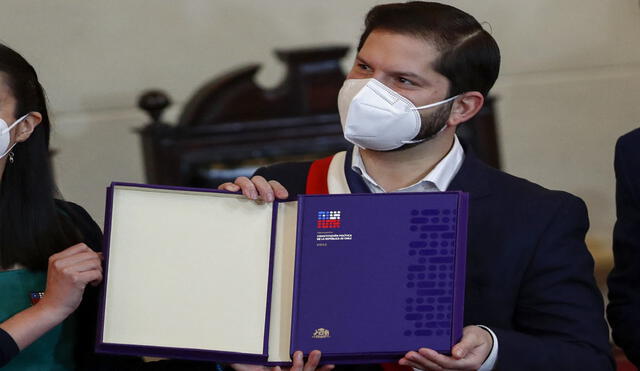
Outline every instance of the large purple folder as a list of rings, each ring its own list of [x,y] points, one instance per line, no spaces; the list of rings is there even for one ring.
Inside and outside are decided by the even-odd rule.
[[[425,346],[446,354],[460,338],[462,329],[466,247],[467,195],[461,192],[331,195],[305,195],[292,202],[256,203],[236,194],[211,190],[153,186],[125,183],[114,183],[108,188],[105,224],[105,281],[101,303],[97,350],[110,353],[263,364],[288,364],[293,351],[301,350],[306,354],[315,349],[323,351],[323,363],[367,363],[397,360],[409,350]]]

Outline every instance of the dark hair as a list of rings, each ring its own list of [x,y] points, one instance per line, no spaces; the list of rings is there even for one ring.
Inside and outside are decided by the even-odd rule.
[[[14,163],[7,162],[0,185],[0,268],[7,269],[16,263],[33,270],[42,270],[46,269],[49,256],[80,241],[80,236],[64,210],[54,200],[57,191],[53,178],[49,158],[49,146],[50,124],[44,91],[38,80],[35,70],[22,56],[7,46],[0,44],[0,74],[16,101],[15,114],[16,118],[31,112],[39,112],[42,116],[42,121],[34,130],[29,139],[16,145],[13,149],[15,159]]]
[[[369,11],[365,19],[365,29],[360,39],[357,50],[361,49],[370,33],[377,29],[418,37],[433,43],[441,54],[432,67],[450,81],[449,97],[468,91],[477,91],[486,96],[498,77],[500,62],[500,52],[497,44],[491,35],[483,29],[474,17],[452,6],[431,2],[411,1],[413,2],[386,4],[376,6]]]

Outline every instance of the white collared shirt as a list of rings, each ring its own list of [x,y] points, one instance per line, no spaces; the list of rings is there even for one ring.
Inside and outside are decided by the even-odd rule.
[[[454,136],[454,142],[452,147],[445,157],[420,181],[410,186],[397,190],[397,192],[422,192],[445,191],[459,170],[464,159],[464,151],[457,137],[458,136]],[[351,168],[362,177],[372,193],[384,193],[385,191],[367,172],[358,147],[356,146],[353,151]]]
[[[445,157],[421,180],[414,184],[397,190],[397,192],[429,192],[446,191],[453,179],[460,169],[464,160],[464,150],[457,137],[458,136],[454,136],[454,142],[452,147]],[[367,172],[358,148],[356,145],[353,151],[351,168],[362,177],[369,190],[373,193],[384,193],[385,191]],[[486,326],[478,325],[482,328],[486,330],[491,334],[493,341],[493,346],[491,352],[478,371],[489,371],[493,369],[497,360],[498,344],[498,339],[494,332]]]

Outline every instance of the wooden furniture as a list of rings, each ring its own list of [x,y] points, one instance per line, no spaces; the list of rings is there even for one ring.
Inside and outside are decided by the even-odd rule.
[[[235,69],[206,83],[188,100],[176,124],[170,124],[162,120],[163,111],[171,104],[169,96],[161,91],[147,91],[140,96],[138,105],[150,115],[152,121],[138,131],[141,136],[147,183],[203,187],[213,187],[242,175],[250,176],[257,167],[277,162],[315,159],[352,147],[343,137],[337,107],[337,95],[346,76],[340,68],[340,60],[347,54],[348,46],[334,46],[325,48],[278,50],[275,54],[287,67],[286,76],[280,85],[273,89],[266,90],[257,85],[254,78],[260,66],[253,64]],[[476,118],[459,130],[459,134],[478,150],[480,156],[494,166],[499,167],[499,160],[493,110],[493,99],[489,99],[486,106]]]

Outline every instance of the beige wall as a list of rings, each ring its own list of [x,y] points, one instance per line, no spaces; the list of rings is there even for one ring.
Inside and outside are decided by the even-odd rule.
[[[152,86],[168,90],[178,106],[204,81],[242,63],[257,62],[265,64],[258,81],[270,87],[278,82],[284,71],[272,56],[272,49],[333,43],[353,44],[361,31],[363,14],[378,1],[244,0],[123,0],[97,1],[3,0],[0,6],[0,39],[24,54],[35,65],[48,92],[55,119],[54,146],[59,149],[55,166],[64,197],[84,205],[98,221],[102,221],[104,187],[112,180],[143,181],[141,157],[137,135],[132,131],[147,122],[145,116],[134,107],[139,92]],[[584,198],[589,207],[592,223],[590,243],[607,255],[614,215],[612,158],[615,139],[640,124],[640,7],[637,0],[482,0],[448,1],[489,23],[504,55],[502,72],[494,92],[499,98],[500,136],[506,170],[552,188],[567,190]],[[174,118],[179,107],[174,107],[169,118]]]

